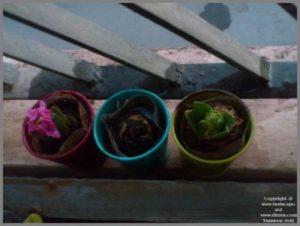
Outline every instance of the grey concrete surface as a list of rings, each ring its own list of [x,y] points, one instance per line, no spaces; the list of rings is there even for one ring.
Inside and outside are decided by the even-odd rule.
[[[296,45],[297,39],[296,33],[297,31],[297,25],[296,20],[277,4],[273,3],[211,3],[207,4],[201,3],[181,3],[180,5],[187,7],[243,44],[249,46],[286,45]],[[192,44],[174,34],[146,19],[136,14],[123,6],[116,3],[57,3],[58,5],[98,24],[124,37],[134,43],[150,48],[180,48],[193,46]],[[4,27],[4,31],[9,31],[13,33],[39,41],[54,48],[65,49],[76,49],[77,47],[71,44],[34,29],[8,18],[4,17],[3,23]]]

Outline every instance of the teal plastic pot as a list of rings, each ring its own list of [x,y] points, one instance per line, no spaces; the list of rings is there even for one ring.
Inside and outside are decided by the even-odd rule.
[[[212,178],[220,176],[226,172],[230,164],[235,160],[248,149],[252,142],[254,137],[255,131],[255,121],[253,116],[250,111],[246,105],[243,106],[248,111],[249,126],[246,132],[246,138],[245,145],[236,153],[228,157],[222,159],[214,160],[202,158],[193,154],[184,144],[180,135],[180,122],[183,116],[187,106],[197,100],[202,101],[211,98],[222,96],[228,96],[232,97],[241,101],[238,97],[228,92],[220,90],[208,89],[195,92],[185,97],[176,107],[172,115],[172,127],[171,132],[175,143],[179,149],[182,158],[182,162],[185,167],[191,170],[191,173],[207,178]]]
[[[96,114],[93,127],[93,131],[94,139],[99,150],[101,152],[110,158],[115,160],[119,162],[124,166],[128,168],[137,172],[147,172],[152,171],[161,167],[165,164],[169,157],[169,151],[167,146],[168,140],[168,135],[170,127],[170,115],[167,107],[164,102],[160,97],[153,93],[145,90],[139,89],[129,89],[117,93],[113,95],[108,99],[105,102],[98,110]],[[122,106],[126,100],[137,95],[143,95],[153,100],[156,105],[161,113],[163,122],[164,122],[165,126],[163,133],[161,137],[155,146],[141,154],[136,156],[120,156],[114,153],[109,149],[106,138],[107,136],[102,119],[105,115],[113,112],[117,110],[117,106]]]

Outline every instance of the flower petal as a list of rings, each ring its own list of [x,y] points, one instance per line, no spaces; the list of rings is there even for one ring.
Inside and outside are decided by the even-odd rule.
[[[46,103],[42,100],[40,101],[39,102],[39,107],[35,108],[29,110],[27,114],[28,122],[27,120],[28,131],[31,132],[37,133],[41,135],[47,136],[49,137],[60,138],[61,136],[58,130],[57,129],[50,110],[46,108]]]

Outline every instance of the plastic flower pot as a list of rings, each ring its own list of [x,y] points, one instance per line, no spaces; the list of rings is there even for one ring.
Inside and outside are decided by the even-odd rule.
[[[247,106],[236,96],[228,92],[220,90],[203,90],[195,92],[185,97],[176,107],[172,115],[172,125],[171,132],[174,140],[179,149],[181,154],[182,160],[184,166],[191,170],[191,172],[203,177],[211,178],[215,177],[220,176],[227,171],[229,165],[243,153],[245,152],[252,143],[255,132],[255,122],[253,117]],[[218,159],[214,159],[208,158],[205,154],[201,154],[200,156],[187,145],[183,138],[186,131],[182,129],[182,124],[183,118],[187,109],[196,101],[203,101],[220,97],[229,97],[234,99],[243,109],[248,122],[248,125],[245,130],[244,141],[243,145],[239,148],[230,154],[225,157],[222,157]],[[228,150],[229,152],[232,150]]]
[[[169,157],[169,152],[167,146],[169,127],[170,129],[170,115],[168,109],[162,99],[153,93],[142,89],[129,89],[116,93],[108,99],[106,101],[98,111],[94,121],[93,135],[100,152],[113,159],[121,163],[125,167],[138,173],[150,172],[163,166]],[[138,147],[142,151],[138,154],[129,156],[119,154],[114,151],[108,137],[109,136],[104,122],[104,118],[114,112],[115,112],[123,106],[130,100],[135,98],[142,98],[150,99],[156,106],[159,112],[161,121],[163,125],[163,128],[160,135],[152,146],[145,150]],[[117,119],[115,121],[116,127],[118,124]]]
[[[29,131],[28,121],[29,119],[27,115],[24,120],[22,130],[22,134],[23,142],[30,153],[34,156],[40,159],[53,161],[69,166],[73,168],[85,170],[90,170],[99,167],[105,161],[106,157],[98,152],[97,148],[92,136],[92,128],[94,117],[94,113],[92,108],[88,100],[81,94],[77,92],[69,90],[61,90],[52,93],[41,98],[38,102],[33,105],[31,109],[35,109],[38,107],[41,100],[46,102],[52,100],[58,96],[67,95],[71,96],[75,100],[81,103],[86,112],[90,122],[86,126],[86,130],[78,142],[77,142],[68,148],[62,153],[54,153],[50,154],[48,153],[50,148],[48,148],[47,153],[43,152],[40,147],[38,148],[34,143],[34,139],[32,135]]]

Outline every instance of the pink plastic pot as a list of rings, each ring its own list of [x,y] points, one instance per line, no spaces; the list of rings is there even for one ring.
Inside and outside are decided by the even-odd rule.
[[[41,100],[46,100],[50,97],[54,95],[61,94],[68,94],[73,96],[79,100],[86,108],[90,114],[91,121],[87,132],[82,140],[73,148],[64,153],[60,154],[55,154],[49,155],[38,152],[32,145],[32,139],[30,135],[27,131],[27,119],[25,118],[23,123],[22,132],[23,143],[24,143],[28,151],[34,156],[40,159],[49,160],[63,164],[72,167],[80,169],[93,169],[99,167],[105,160],[107,158],[98,151],[93,138],[92,133],[94,116],[94,112],[88,100],[81,94],[77,92],[69,90],[61,90],[52,93],[41,98]],[[38,102],[32,107],[32,108],[37,106]]]

